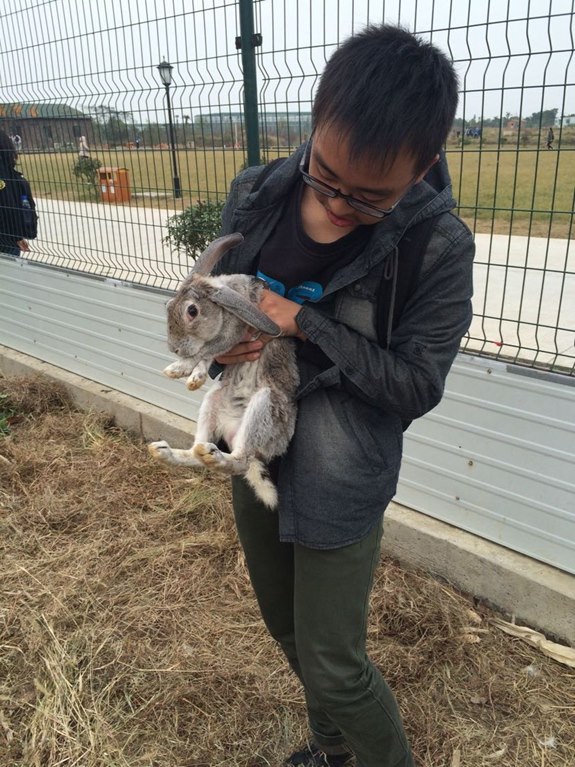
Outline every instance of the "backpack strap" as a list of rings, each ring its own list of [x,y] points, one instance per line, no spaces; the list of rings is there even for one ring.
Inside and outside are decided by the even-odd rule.
[[[378,342],[388,350],[391,331],[397,326],[406,303],[416,290],[423,260],[434,228],[439,215],[425,220],[407,230],[398,243],[397,266],[396,278],[386,278],[385,271],[382,277],[377,300],[377,312],[376,317]],[[389,307],[393,300],[393,313],[391,327],[389,329]],[[412,420],[402,420],[402,427],[405,432],[410,425]]]
[[[382,277],[378,294],[376,320],[378,342],[385,348],[389,348],[389,337],[391,332],[398,324],[405,305],[417,287],[420,272],[426,250],[438,217],[438,216],[423,220],[406,231],[398,243],[397,272],[395,280],[384,273]],[[391,329],[389,325],[389,309],[393,301],[393,315],[391,321]]]

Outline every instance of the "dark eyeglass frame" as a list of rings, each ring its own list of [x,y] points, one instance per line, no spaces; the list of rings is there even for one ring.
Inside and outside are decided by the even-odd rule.
[[[343,194],[340,190],[324,182],[309,174],[308,170],[312,146],[312,136],[308,141],[307,146],[299,166],[300,172],[305,183],[313,189],[321,194],[333,199],[338,197],[344,199],[349,206],[360,212],[378,219],[383,219],[392,214],[396,207],[410,190],[412,186],[412,183],[404,194],[391,206],[386,209],[379,208],[375,206],[360,200],[350,195]]]

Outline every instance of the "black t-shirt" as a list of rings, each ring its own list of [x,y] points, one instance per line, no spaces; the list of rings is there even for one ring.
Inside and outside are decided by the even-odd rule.
[[[365,247],[371,233],[369,226],[359,226],[351,232],[332,243],[317,243],[304,232],[301,215],[301,201],[304,184],[300,182],[295,188],[286,206],[285,212],[272,234],[261,250],[258,271],[258,276],[264,279],[272,289],[280,295],[301,304],[305,301],[315,302],[321,299],[325,288],[334,274],[356,258]]]

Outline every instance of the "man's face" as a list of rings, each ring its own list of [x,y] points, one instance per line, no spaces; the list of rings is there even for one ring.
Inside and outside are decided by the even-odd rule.
[[[403,197],[413,185],[421,180],[427,171],[416,175],[413,157],[405,151],[400,151],[395,161],[382,171],[367,158],[361,158],[357,161],[350,161],[349,157],[348,140],[342,139],[337,129],[319,127],[314,133],[308,171],[314,178],[357,200],[385,210],[389,209]],[[341,197],[330,197],[310,188],[317,201],[324,209],[330,224],[345,233],[354,229],[359,225],[373,225],[382,220],[357,210]]]

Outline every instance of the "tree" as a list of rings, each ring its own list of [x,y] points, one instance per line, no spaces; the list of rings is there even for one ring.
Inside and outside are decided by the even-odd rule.
[[[96,119],[99,126],[101,140],[110,145],[116,145],[125,143],[131,140],[133,129],[127,122],[133,123],[132,114],[131,112],[116,110],[102,105],[95,108],[97,115]]]
[[[558,111],[558,107],[553,109],[546,110],[539,112],[535,112],[529,117],[525,118],[525,123],[526,127],[540,129],[544,127],[549,127],[555,125]]]
[[[142,126],[142,128],[140,132],[142,136],[143,144],[148,147],[155,146],[162,143],[166,143],[166,128],[165,124],[157,123],[147,123]]]
[[[72,171],[73,175],[87,185],[90,192],[97,199],[99,196],[99,178],[98,173],[101,163],[98,159],[89,157],[79,157],[72,167]]]

